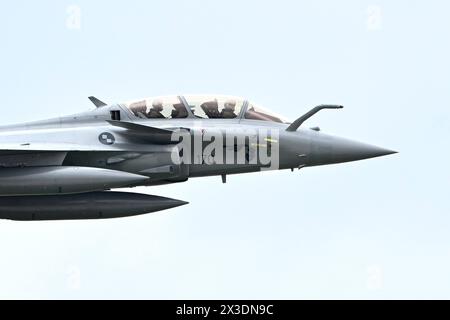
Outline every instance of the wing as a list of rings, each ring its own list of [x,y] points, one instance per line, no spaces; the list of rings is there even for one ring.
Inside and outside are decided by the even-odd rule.
[[[175,144],[179,141],[172,141],[172,134],[184,128],[172,128],[166,129],[151,127],[130,122],[120,121],[108,121],[112,128],[118,128],[115,130],[108,130],[108,126],[79,127],[33,130],[21,130],[0,132],[0,167],[41,166],[46,166],[61,165],[68,153],[76,151],[104,152],[138,152],[142,151],[148,147],[148,143],[153,144]],[[111,144],[106,144],[99,142],[99,136],[105,132],[115,136],[115,143]]]

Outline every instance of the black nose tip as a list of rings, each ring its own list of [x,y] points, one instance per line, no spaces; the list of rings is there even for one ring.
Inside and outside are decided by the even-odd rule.
[[[361,160],[366,159],[388,155],[398,153],[395,151],[371,145],[349,140],[343,139],[336,139],[332,145],[332,157],[336,160],[340,162]]]

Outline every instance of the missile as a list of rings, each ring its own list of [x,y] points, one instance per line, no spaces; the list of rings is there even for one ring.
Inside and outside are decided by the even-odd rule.
[[[124,187],[141,183],[150,179],[146,176],[121,171],[90,167],[62,166],[48,166],[45,167],[0,168],[0,195],[5,196],[34,195],[68,194],[106,190],[108,189]]]
[[[101,219],[125,217],[137,215],[159,211],[187,204],[188,203],[183,201],[164,197],[135,193],[105,191],[63,195],[21,196],[4,196],[0,197],[0,219],[6,219],[20,221],[45,220],[64,220],[87,219]]]

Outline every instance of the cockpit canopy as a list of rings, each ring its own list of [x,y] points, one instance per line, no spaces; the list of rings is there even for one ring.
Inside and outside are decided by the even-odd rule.
[[[154,97],[136,101],[130,102],[125,104],[130,111],[135,116],[139,118],[146,119],[160,119],[183,118],[187,118],[189,114],[188,113],[184,104],[177,96],[163,96],[159,97]]]
[[[217,95],[187,95],[183,96],[162,96],[133,101],[124,104],[128,109],[136,118],[147,119],[176,119],[189,118],[212,119],[243,119],[275,122],[282,123],[290,123],[283,117],[278,115],[240,97]]]

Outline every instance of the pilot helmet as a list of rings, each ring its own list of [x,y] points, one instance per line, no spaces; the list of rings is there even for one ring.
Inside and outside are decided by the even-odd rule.
[[[163,109],[163,104],[161,100],[157,99],[152,102],[152,108],[157,111],[162,111]]]

